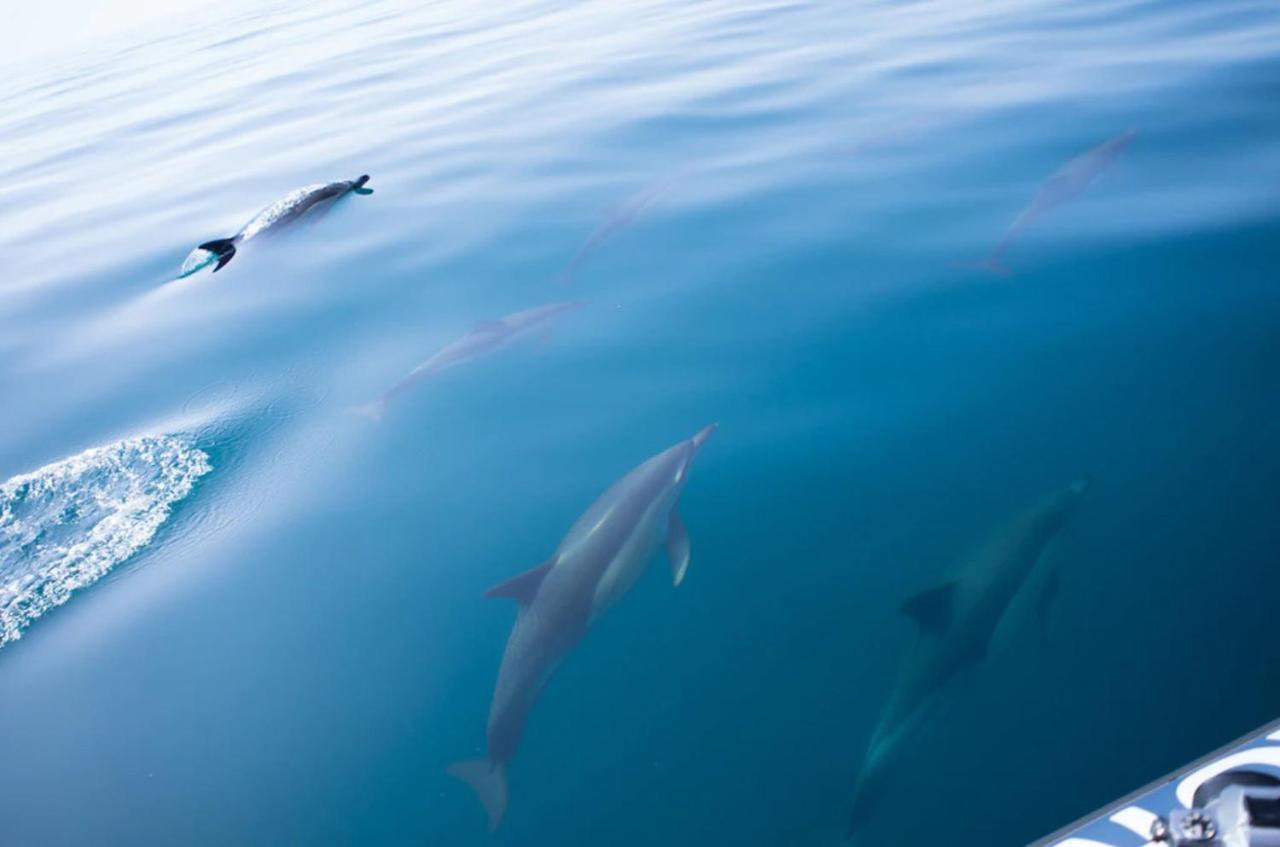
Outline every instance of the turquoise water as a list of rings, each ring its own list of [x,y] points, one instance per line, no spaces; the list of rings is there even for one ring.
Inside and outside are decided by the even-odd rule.
[[[839,844],[859,763],[916,633],[898,606],[946,577],[963,554],[1015,510],[1083,475],[1093,481],[1079,512],[1044,557],[1061,576],[1045,646],[1030,607],[1039,572],[1009,607],[985,661],[939,693],[944,706],[902,748],[865,843],[1019,845],[1280,714],[1277,366],[1280,362],[1280,11],[1265,1],[577,4],[238,3],[5,75],[0,83],[0,591],[0,813],[4,844],[807,845]],[[486,713],[514,609],[483,590],[544,560],[598,494],[637,463],[718,420],[681,500],[693,561],[679,590],[656,564],[568,658],[542,695],[511,768],[508,818],[490,837],[479,804],[444,768],[484,750]],[[208,272],[173,281],[188,253],[299,186],[368,175],[372,189]],[[476,324],[544,304],[582,300],[546,330],[410,386],[377,422],[353,413]],[[1002,257],[1011,277],[974,269],[1055,170],[1131,128],[1134,140],[1077,192],[1018,231]]]

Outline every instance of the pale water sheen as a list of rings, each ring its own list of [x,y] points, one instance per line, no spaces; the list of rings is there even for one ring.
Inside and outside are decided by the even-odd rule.
[[[872,843],[1019,845],[1280,713],[1278,367],[1280,363],[1280,12],[1270,0],[774,3],[229,2],[0,79],[0,532],[4,583],[61,585],[0,651],[0,844],[743,845],[826,844],[842,829],[858,761],[914,633],[897,609],[1016,509],[1084,474],[1095,484],[1049,556],[1063,576],[1046,648],[1025,603],[1012,609],[984,665],[952,690],[899,763],[911,777],[884,796]],[[548,686],[512,766],[509,818],[491,839],[476,801],[444,769],[482,749],[487,706],[514,610],[482,590],[545,559],[590,501],[637,462],[717,420],[682,498],[693,562],[679,590],[657,566],[594,629]],[[541,336],[412,385],[377,424],[353,412],[481,322],[565,299],[588,301]],[[372,189],[273,239],[256,239],[220,271],[174,280],[198,243],[226,236],[293,188],[369,173]],[[1010,279],[957,266],[987,257],[1045,179],[1068,160],[1132,128],[1133,143],[1075,197],[1029,223],[1002,254]]]

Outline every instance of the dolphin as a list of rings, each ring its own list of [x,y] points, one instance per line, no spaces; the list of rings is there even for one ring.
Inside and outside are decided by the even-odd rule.
[[[883,785],[886,766],[899,746],[919,728],[938,705],[945,688],[963,671],[983,662],[990,640],[1015,596],[1028,580],[1047,545],[1070,520],[1089,483],[1079,479],[1064,489],[1046,496],[1020,512],[967,555],[954,578],[909,599],[901,610],[919,624],[920,635],[900,672],[894,691],[870,740],[854,791],[848,837],[854,839],[871,811]]]
[[[689,539],[676,508],[695,456],[717,427],[713,424],[645,461],[611,486],[574,523],[549,560],[490,589],[485,596],[514,598],[518,605],[517,619],[505,648],[490,709],[487,730],[488,758],[460,761],[447,771],[470,786],[486,809],[491,833],[500,825],[507,805],[506,769],[520,741],[530,711],[556,667],[583,638],[591,624],[629,590],[647,566],[659,544],[664,542],[676,587],[684,580],[690,557]]]
[[[673,179],[662,179],[650,185],[643,190],[621,202],[608,211],[576,252],[565,271],[557,277],[557,281],[565,285],[571,284],[583,263],[601,246],[616,234],[629,226],[649,207],[669,191],[673,183]]]
[[[258,213],[232,237],[211,240],[199,245],[185,260],[178,278],[186,277],[216,261],[213,272],[217,272],[236,255],[237,245],[264,233],[276,230],[299,219],[307,213],[350,193],[365,195],[372,194],[374,190],[364,187],[370,177],[362,175],[356,179],[307,186],[293,191]]]
[[[356,412],[379,422],[383,418],[391,401],[420,381],[458,365],[490,355],[523,340],[548,332],[552,322],[563,315],[583,307],[584,301],[568,301],[548,304],[513,313],[498,319],[478,321],[468,333],[448,344],[426,360],[416,366],[394,385],[371,402],[355,408]]]
[[[1079,195],[1123,153],[1137,135],[1137,130],[1129,129],[1068,161],[1043,182],[1033,199],[1011,222],[1004,235],[985,259],[975,262],[961,263],[962,266],[978,268],[1003,276],[1011,276],[1012,272],[1003,261],[1003,257],[1021,231],[1045,214]]]

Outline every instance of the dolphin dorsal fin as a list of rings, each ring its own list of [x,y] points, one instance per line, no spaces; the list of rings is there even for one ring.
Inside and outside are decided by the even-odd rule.
[[[514,599],[523,609],[531,604],[543,579],[549,573],[555,562],[554,558],[532,569],[521,573],[505,581],[494,586],[485,592],[484,596],[488,598],[497,598],[502,597]]]
[[[901,611],[916,621],[922,633],[929,634],[938,634],[945,630],[950,623],[958,579],[919,593],[908,599],[901,607]]]

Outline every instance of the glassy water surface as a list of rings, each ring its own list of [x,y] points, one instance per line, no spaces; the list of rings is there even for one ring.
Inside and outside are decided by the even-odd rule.
[[[1261,0],[777,3],[325,3],[236,3],[5,74],[0,90],[0,570],[0,842],[18,844],[836,845],[858,803],[857,844],[1019,845],[1280,714],[1278,365],[1280,361],[1280,10]],[[516,605],[484,590],[548,559],[591,502],[636,465],[716,421],[678,500],[692,555],[682,585],[672,588],[664,511],[651,566],[560,665],[537,700],[509,769],[510,806],[496,835],[450,763],[486,754],[486,717]],[[365,175],[373,195],[348,194],[272,235],[242,241],[224,268],[175,279],[197,244],[228,237],[291,189]],[[1027,512],[1079,479],[1083,494],[1061,520]],[[858,775],[884,769],[870,800],[854,801]],[[894,720],[913,672],[922,696]]]

